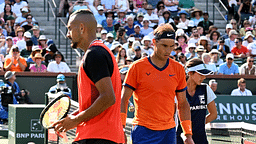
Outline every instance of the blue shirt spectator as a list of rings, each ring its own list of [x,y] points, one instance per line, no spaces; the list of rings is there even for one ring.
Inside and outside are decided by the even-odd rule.
[[[219,74],[222,75],[238,75],[239,73],[239,69],[238,65],[233,62],[234,60],[234,55],[230,53],[228,54],[227,54],[226,58],[226,62],[220,65],[219,68]]]
[[[98,9],[98,13],[96,15],[95,13],[95,18],[98,24],[102,24],[102,21],[105,20],[106,20],[106,18],[103,11],[103,9],[104,11],[103,6],[98,6],[97,9]]]

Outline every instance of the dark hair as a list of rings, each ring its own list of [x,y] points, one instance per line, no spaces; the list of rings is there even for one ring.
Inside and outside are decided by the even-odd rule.
[[[217,39],[218,40],[220,36],[220,33],[217,31],[212,31],[210,34],[210,40],[214,39],[212,38],[214,33],[217,33],[218,36]]]
[[[26,46],[33,46],[33,44],[32,40],[27,40],[26,42]]]
[[[163,4],[164,5],[165,5],[163,1],[159,1],[156,6],[158,12],[160,9],[159,5]]]
[[[124,49],[125,51],[126,52],[126,49],[124,48],[120,48],[122,49],[119,49],[116,59],[117,63],[119,63],[121,57],[121,53]],[[124,58],[126,59],[127,58],[127,54],[125,52],[125,54]]]
[[[92,11],[88,9],[79,9],[81,10],[77,10],[70,15],[70,17],[75,15],[84,14],[94,15]]]
[[[242,42],[242,38],[238,37],[239,38],[235,38],[239,40],[239,42]]]
[[[175,32],[175,31],[172,26],[173,25],[171,25],[167,23],[168,24],[164,24],[159,26],[155,29],[153,33],[155,34],[153,35],[160,34],[161,35],[165,32]]]
[[[198,58],[194,58],[192,59],[188,61],[187,60],[186,67],[187,68],[188,68],[196,66],[200,64],[204,64],[202,60]]]
[[[27,20],[28,16],[31,16],[33,18],[32,14],[27,14],[26,17]]]
[[[62,61],[64,62],[64,60],[65,62],[64,57],[61,52],[58,51],[57,50],[53,56],[54,60],[56,56],[59,55],[62,57],[61,60]]]
[[[13,14],[12,9],[12,5],[10,4],[5,4],[4,9],[4,15],[6,12],[6,6],[9,5],[10,7],[10,12],[12,16]]]

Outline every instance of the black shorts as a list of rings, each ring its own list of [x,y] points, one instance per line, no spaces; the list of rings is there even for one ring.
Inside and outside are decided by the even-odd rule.
[[[76,141],[71,144],[118,144],[114,142],[109,140],[101,139],[83,139],[85,140]]]

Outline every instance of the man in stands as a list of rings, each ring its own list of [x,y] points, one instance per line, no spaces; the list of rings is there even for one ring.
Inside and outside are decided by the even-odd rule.
[[[38,45],[38,40],[40,35],[40,31],[39,26],[35,26],[32,28],[33,32],[33,37],[32,35],[31,39],[33,43],[33,45]]]
[[[247,62],[243,64],[240,68],[240,75],[256,75],[256,66],[254,64],[254,57],[249,56],[248,58],[247,56]]]
[[[18,17],[22,16],[21,10],[19,10],[25,6],[28,6],[27,2],[20,0],[15,0],[16,3],[14,4],[12,10],[13,8],[13,11],[16,15]]]
[[[231,53],[230,53],[226,55],[226,62],[221,64],[219,67],[219,74],[222,75],[237,75],[239,74],[239,70],[238,65],[233,62],[234,60],[234,55]]]
[[[239,58],[244,58],[248,56],[249,56],[249,52],[247,48],[248,47],[243,46],[242,43],[242,39],[240,38],[236,38],[235,41],[235,46],[232,48],[231,53],[235,54],[234,55],[234,57]]]
[[[238,88],[233,90],[231,93],[232,96],[252,96],[252,92],[250,90],[246,89],[246,80],[244,78],[240,78],[238,81]]]
[[[217,92],[217,86],[218,84],[216,80],[215,79],[211,79],[209,82],[209,85],[211,89],[212,89],[215,94],[219,94],[221,93]]]

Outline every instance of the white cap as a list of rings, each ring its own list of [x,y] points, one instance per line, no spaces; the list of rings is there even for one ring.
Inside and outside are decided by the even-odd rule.
[[[217,84],[217,81],[215,79],[211,79],[209,82],[209,85],[216,84]]]
[[[234,27],[230,24],[227,24],[226,27],[226,29],[230,28],[231,29]]]
[[[130,42],[134,42],[135,41],[135,37],[129,37],[128,40]]]
[[[208,41],[208,38],[206,36],[202,36],[201,35],[200,40],[204,40]]]
[[[28,8],[25,7],[20,10],[23,12],[29,12]]]
[[[32,51],[41,50],[38,45],[33,45],[32,47]]]
[[[137,24],[133,27],[135,28],[139,27],[140,29],[140,25]]]
[[[195,25],[194,26],[194,21],[190,20],[188,24],[189,27],[194,27]]]
[[[188,48],[195,47],[196,49],[196,47],[195,43],[189,43],[188,46]]]
[[[37,40],[47,40],[45,35],[40,35],[39,39]]]
[[[101,34],[107,34],[108,33],[107,30],[103,29],[101,32]]]
[[[177,35],[184,34],[184,30],[182,29],[177,29],[175,33],[175,35]]]
[[[97,7],[98,12],[100,10],[104,10],[104,7],[100,5]]]
[[[187,25],[186,27],[185,23],[179,23],[177,26],[177,28],[182,29],[187,29]]]
[[[30,32],[25,32],[24,35],[26,38],[31,38],[32,37]]]
[[[226,59],[230,58],[234,59],[234,55],[232,53],[228,53],[226,56]]]
[[[151,40],[149,36],[144,36],[141,42],[144,46],[144,41],[146,41],[146,40],[151,42]]]
[[[106,36],[107,38],[110,37],[114,38],[113,34],[112,33],[108,33]]]

